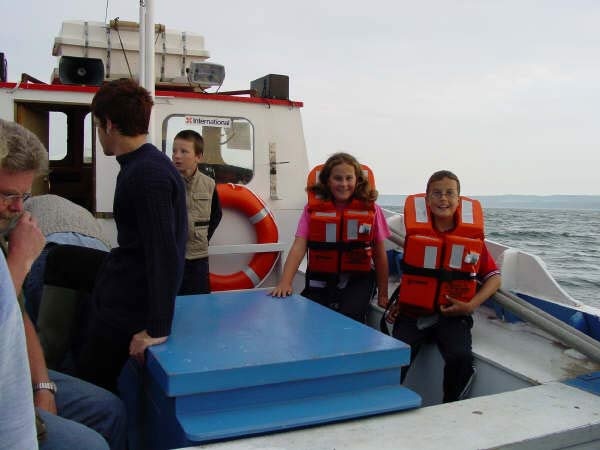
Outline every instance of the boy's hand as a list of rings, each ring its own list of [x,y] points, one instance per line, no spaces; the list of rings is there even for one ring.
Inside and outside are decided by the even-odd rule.
[[[472,313],[473,309],[471,303],[467,302],[460,301],[451,297],[446,294],[446,298],[451,304],[441,305],[440,308],[441,313],[447,316],[457,316],[468,315]]]

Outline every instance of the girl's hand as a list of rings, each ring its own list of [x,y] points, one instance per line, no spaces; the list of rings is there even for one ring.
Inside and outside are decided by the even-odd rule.
[[[400,301],[395,301],[397,302],[393,303],[388,312],[386,319],[387,322],[393,325],[395,322],[398,315],[400,311]]]
[[[291,285],[283,285],[279,284],[268,294],[272,296],[272,297],[283,298],[293,294]]]
[[[389,301],[387,294],[381,295],[383,294],[378,294],[377,302],[379,306],[383,308],[387,308]]]
[[[441,313],[447,316],[457,316],[468,315],[472,313],[473,309],[471,302],[466,302],[460,301],[451,297],[447,295],[446,299],[451,303],[446,305],[441,305],[440,308]]]

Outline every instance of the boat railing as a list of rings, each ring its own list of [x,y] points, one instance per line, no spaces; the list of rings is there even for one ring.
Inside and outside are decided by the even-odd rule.
[[[284,252],[289,244],[284,242],[278,242],[276,243],[246,244],[211,244],[208,249],[209,256],[214,255],[241,254],[272,252]]]
[[[506,290],[517,292],[534,297],[556,302],[571,306],[581,306],[581,302],[578,302],[565,291],[557,282],[547,269],[543,260],[537,256],[528,253],[516,248],[506,248],[496,259],[502,271],[502,287]]]
[[[232,258],[235,266],[237,259],[242,260],[246,257],[237,255],[253,255],[268,253],[276,253],[277,255],[274,261],[266,273],[256,273],[251,279],[255,288],[268,288],[275,285],[283,272],[283,262],[288,243],[284,242],[275,242],[273,243],[258,243],[236,244],[210,244],[208,248],[208,254],[213,257],[226,259],[226,261],[215,265],[211,264],[211,269],[216,269],[216,274],[223,275],[232,271],[231,260],[228,258]],[[217,290],[236,290],[239,288],[231,287],[226,283],[220,288],[214,288]],[[250,265],[250,273],[253,269]],[[245,268],[243,271],[248,275]]]
[[[506,290],[501,288],[491,298],[504,308],[517,316],[521,319],[530,323],[541,329],[570,347],[587,356],[594,361],[600,363],[600,342],[559,319]]]

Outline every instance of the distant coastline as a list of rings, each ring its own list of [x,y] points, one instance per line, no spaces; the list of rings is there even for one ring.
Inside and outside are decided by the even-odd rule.
[[[573,209],[600,210],[600,195],[549,195],[545,196],[539,195],[491,195],[477,196],[475,195],[471,197],[480,200],[484,208],[536,209]],[[403,206],[406,195],[394,194],[380,194],[377,203],[382,206],[402,207]]]

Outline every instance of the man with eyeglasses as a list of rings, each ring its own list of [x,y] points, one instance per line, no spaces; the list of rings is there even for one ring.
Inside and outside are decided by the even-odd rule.
[[[6,443],[4,429],[14,432],[30,433],[36,430],[27,430],[23,427],[18,431],[9,425],[28,413],[23,404],[34,399],[37,430],[40,449],[71,448],[108,449],[107,440],[112,449],[125,449],[125,415],[123,403],[111,393],[78,379],[47,369],[42,349],[35,328],[24,309],[22,316],[29,366],[25,356],[17,351],[9,357],[2,357],[3,370],[7,367],[29,367],[30,374],[19,378],[19,384],[4,385],[15,378],[0,378],[3,407],[0,413],[0,448]],[[0,120],[0,242],[14,288],[17,295],[21,294],[23,282],[32,265],[44,246],[45,239],[35,219],[23,209],[23,202],[29,197],[34,178],[47,171],[48,163],[47,151],[35,135],[17,124]],[[0,304],[6,303],[11,298],[2,296]],[[32,448],[29,443],[13,448]],[[5,396],[4,391],[11,392],[12,396]],[[3,282],[1,293],[7,289]],[[21,309],[24,304],[20,298]]]
[[[0,362],[0,397],[3,403],[11,406],[11,414],[0,414],[0,435],[2,439],[1,448],[36,448],[37,444],[32,393],[28,383],[30,378],[23,323],[17,302],[14,285],[5,259],[4,252],[0,252]],[[0,193],[0,230],[12,222],[5,213],[6,206],[13,200],[7,195]],[[4,158],[7,149],[0,145],[0,163]],[[0,184],[3,179],[0,174]]]

